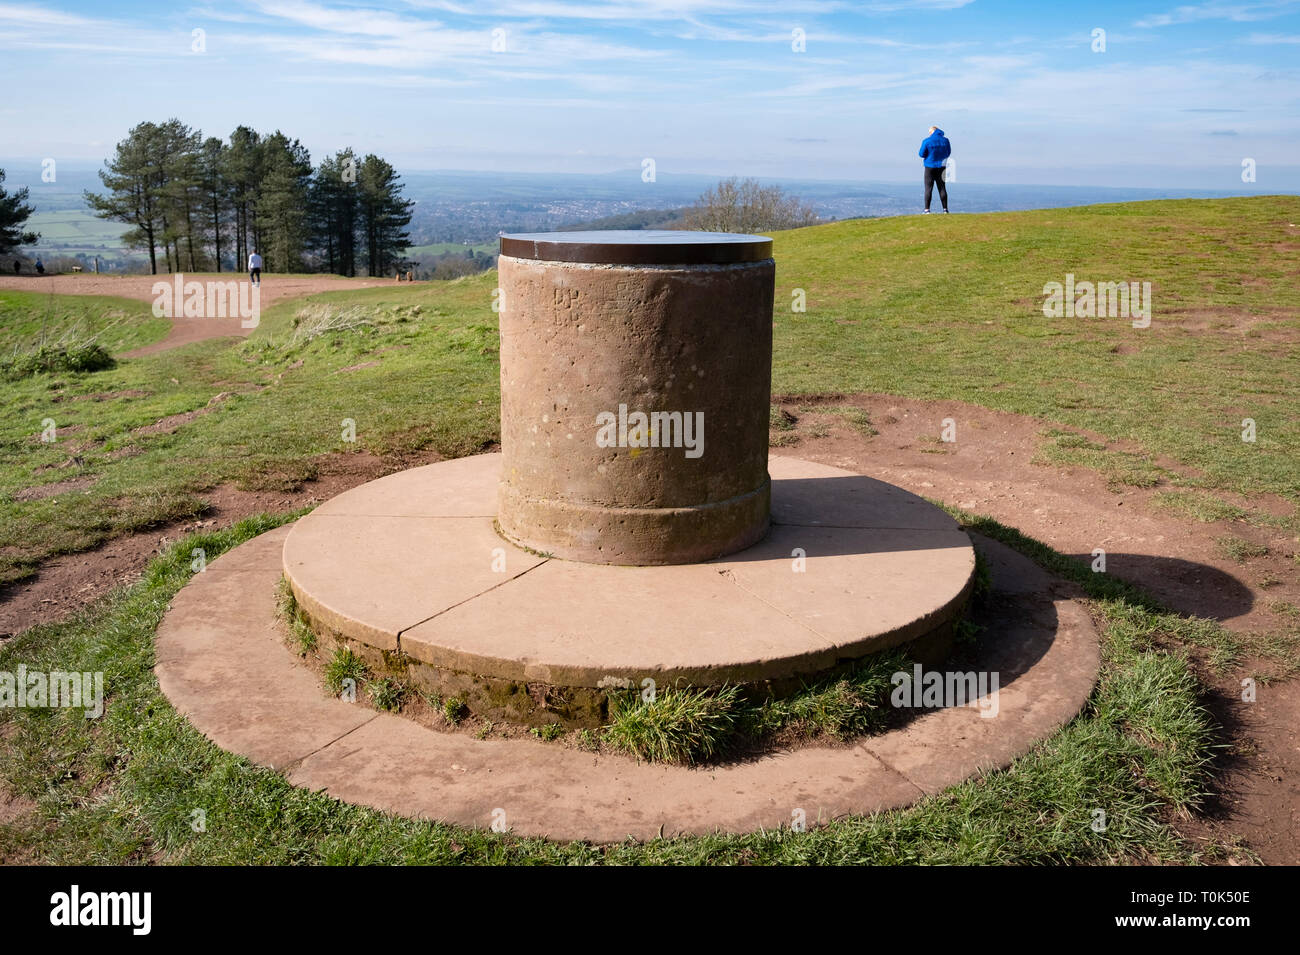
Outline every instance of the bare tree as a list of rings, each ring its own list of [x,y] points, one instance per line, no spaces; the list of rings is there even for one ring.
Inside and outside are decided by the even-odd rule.
[[[685,229],[737,233],[755,233],[797,228],[817,224],[822,220],[811,206],[796,197],[786,195],[779,186],[763,186],[755,179],[730,177],[704,193],[686,213],[676,227]]]

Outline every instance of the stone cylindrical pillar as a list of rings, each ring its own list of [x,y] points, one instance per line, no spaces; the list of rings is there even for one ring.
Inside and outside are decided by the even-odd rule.
[[[503,457],[498,516],[500,530],[511,542],[557,557],[588,562],[637,565],[697,562],[740,550],[762,539],[769,527],[770,481],[767,471],[774,280],[771,240],[761,236],[671,231],[612,231],[506,235],[500,243],[501,435]]]

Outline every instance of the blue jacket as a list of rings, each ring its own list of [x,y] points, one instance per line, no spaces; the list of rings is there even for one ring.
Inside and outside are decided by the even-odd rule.
[[[918,155],[923,159],[923,166],[931,168],[940,168],[945,165],[945,161],[951,154],[951,144],[944,134],[943,130],[936,128],[934,132],[922,142]]]

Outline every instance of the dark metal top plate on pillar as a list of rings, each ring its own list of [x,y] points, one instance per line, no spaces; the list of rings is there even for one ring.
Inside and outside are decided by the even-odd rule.
[[[631,265],[698,265],[758,262],[772,257],[772,240],[765,236],[741,234],[676,230],[606,230],[508,234],[500,236],[500,254],[522,259],[593,264]]]

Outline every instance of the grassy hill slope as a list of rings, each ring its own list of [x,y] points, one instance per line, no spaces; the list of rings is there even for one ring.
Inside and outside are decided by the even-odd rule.
[[[1105,451],[1074,434],[1054,435],[1049,458],[1098,468],[1120,483],[1274,494],[1300,502],[1300,387],[1300,309],[1293,297],[1300,265],[1300,197],[1155,202],[1027,212],[846,221],[777,235],[774,392],[810,394],[872,392],[970,401],[1128,440],[1130,451]],[[82,549],[129,529],[202,512],[204,492],[226,480],[267,487],[304,481],[318,455],[364,449],[383,455],[431,449],[450,457],[485,448],[497,439],[498,375],[496,317],[491,310],[495,272],[455,281],[331,293],[270,308],[248,342],[211,341],[88,374],[40,375],[0,384],[0,581],[19,579],[52,554]],[[1045,318],[1043,286],[1069,273],[1078,280],[1151,282],[1154,306],[1150,328],[1134,328],[1127,318]],[[45,302],[5,296],[0,349],[29,334]],[[1167,458],[1195,470],[1196,477],[1174,475],[1156,462]],[[56,421],[58,441],[41,443],[42,420]],[[1239,438],[1246,416],[1257,422],[1255,443]],[[342,441],[344,418],[356,422],[356,443]],[[806,293],[806,312],[790,310],[795,288]],[[141,316],[140,337],[159,333]]]
[[[777,239],[778,280],[774,388],[776,392],[885,392],[921,398],[958,398],[997,409],[1040,416],[1140,444],[1205,472],[1206,486],[1300,497],[1298,389],[1300,382],[1300,305],[1292,295],[1300,282],[1300,205],[1294,196],[1265,199],[1151,202],[1017,213],[854,221],[782,234]],[[1151,282],[1153,309],[1150,328],[1136,328],[1125,318],[1045,318],[1042,312],[1044,283],[1065,281],[1069,272],[1079,281]],[[807,289],[807,314],[790,314],[790,288]],[[1259,436],[1253,445],[1240,440],[1243,416],[1255,418]],[[1159,472],[1130,461],[1133,482],[1160,480]]]

